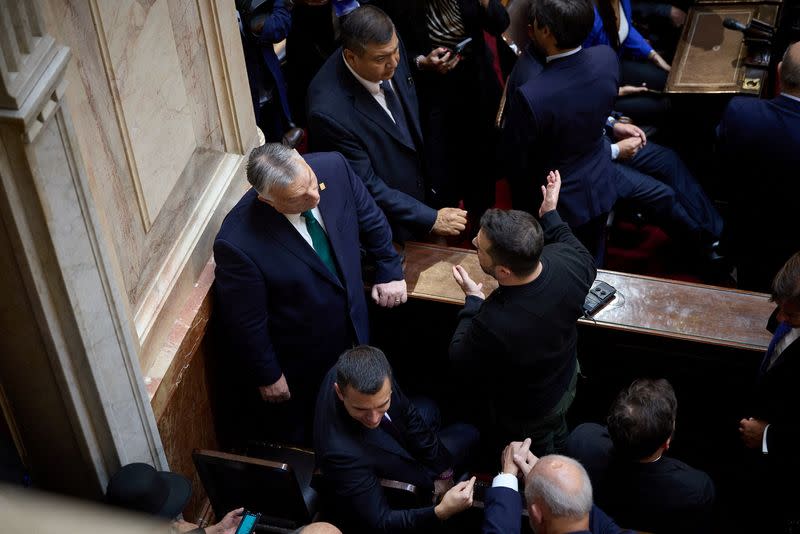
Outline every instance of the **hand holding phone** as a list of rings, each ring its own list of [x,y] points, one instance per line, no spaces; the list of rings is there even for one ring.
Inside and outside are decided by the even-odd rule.
[[[259,518],[261,514],[256,512],[245,510],[243,513],[242,518],[236,530],[235,534],[250,534],[252,533]]]

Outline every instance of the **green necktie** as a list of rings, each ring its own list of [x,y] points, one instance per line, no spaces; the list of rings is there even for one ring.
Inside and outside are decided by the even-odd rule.
[[[314,249],[324,264],[335,277],[338,278],[337,270],[333,258],[328,238],[324,230],[314,216],[311,210],[307,210],[300,215],[305,218],[306,226],[312,240]]]

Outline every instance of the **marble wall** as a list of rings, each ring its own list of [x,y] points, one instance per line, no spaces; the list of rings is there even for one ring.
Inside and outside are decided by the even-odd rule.
[[[214,446],[214,424],[192,424],[208,407],[202,403],[203,365],[180,365],[186,344],[172,342],[176,324],[210,257],[212,241],[224,216],[245,190],[244,165],[247,153],[257,140],[233,2],[205,0],[0,0],[0,248],[5,253],[0,265],[0,287],[5,297],[0,309],[0,384],[7,395],[7,421],[17,434],[39,487],[92,497],[100,496],[110,475],[122,464],[140,460],[165,470],[175,461],[178,471],[188,472],[187,453],[195,446]],[[152,378],[154,369],[172,377],[163,384],[190,384],[194,389],[165,388],[169,401],[151,404],[142,371]],[[180,373],[168,375],[176,360]]]
[[[223,216],[242,193],[244,155],[257,140],[233,2],[169,0],[42,0],[46,31],[71,48],[74,58],[67,72],[67,99],[72,106],[75,129],[105,233],[113,247],[118,271],[126,293],[143,369],[149,367],[157,355],[181,306],[211,254],[211,242]]]

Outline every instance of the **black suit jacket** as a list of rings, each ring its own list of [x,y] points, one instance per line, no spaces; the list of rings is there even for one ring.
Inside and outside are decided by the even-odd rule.
[[[800,233],[788,229],[796,227],[796,200],[800,195],[800,102],[782,94],[769,100],[763,100],[750,97],[735,97],[728,104],[718,129],[723,165],[732,195],[731,229],[734,234],[733,243],[739,269],[739,287],[768,292],[773,277],[789,257],[800,248]],[[768,202],[752,202],[752,192],[755,182],[761,190],[770,191]]]
[[[534,213],[542,199],[539,184],[544,184],[548,170],[559,169],[562,177],[562,186],[559,201],[559,212],[573,228],[581,225],[610,210],[618,196],[614,183],[615,168],[604,139],[604,126],[616,100],[619,77],[619,65],[616,53],[608,46],[596,46],[546,64],[541,74],[521,85],[509,99],[504,134],[509,177],[513,190],[513,207]]]
[[[694,468],[674,458],[663,456],[655,462],[641,463],[615,457],[613,444],[606,427],[595,423],[585,423],[578,426],[569,437],[566,454],[578,459],[587,470],[592,481],[596,503],[624,527],[656,533],[705,533],[712,530],[715,489],[711,478],[704,472]]]
[[[317,466],[321,471],[325,482],[323,490],[330,494],[337,525],[345,532],[390,532],[416,529],[426,532],[438,522],[432,507],[404,510],[391,510],[379,482],[380,478],[394,479],[414,484],[423,491],[432,490],[434,476],[452,467],[452,457],[440,440],[426,425],[413,405],[393,380],[391,404],[387,413],[405,441],[403,446],[381,429],[368,429],[349,416],[335,392],[336,370],[335,365],[323,380],[317,400],[314,425],[314,444]]]
[[[798,385],[800,378],[800,338],[784,349],[772,366],[758,378],[753,399],[751,417],[764,420],[770,425],[767,431],[767,461],[779,470],[787,467],[799,474],[800,458],[797,453],[797,448],[800,437],[800,389]],[[775,312],[770,320],[771,331],[775,325]]]
[[[325,63],[312,81],[308,91],[309,136],[312,150],[340,151],[348,160],[389,220],[396,240],[403,241],[414,235],[425,234],[430,231],[436,219],[437,211],[425,204],[428,188],[417,97],[404,52],[401,45],[401,58],[392,81],[396,92],[406,112],[407,123],[414,142],[407,143],[392,120],[375,99],[352,74],[344,63],[341,48],[337,49]]]

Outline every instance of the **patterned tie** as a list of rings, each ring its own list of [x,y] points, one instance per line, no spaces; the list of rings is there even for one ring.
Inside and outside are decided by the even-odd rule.
[[[403,109],[402,105],[388,80],[380,81],[380,86],[384,93],[387,106],[402,137],[410,146],[414,146]]]
[[[774,351],[778,342],[787,334],[792,330],[792,326],[787,322],[784,321],[779,324],[769,345],[761,365],[760,372],[762,375],[767,372]]]
[[[328,238],[324,230],[314,216],[311,210],[307,210],[300,215],[305,218],[306,226],[312,240],[314,250],[331,273],[338,279],[337,270],[333,258]]]

